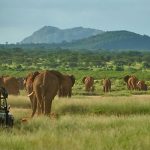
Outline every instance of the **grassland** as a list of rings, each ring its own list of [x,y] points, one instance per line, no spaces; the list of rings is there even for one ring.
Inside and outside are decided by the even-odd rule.
[[[52,110],[56,115],[53,117],[36,116],[32,119],[29,118],[31,112],[29,99],[23,94],[20,96],[10,96],[8,101],[11,106],[11,111],[14,115],[15,121],[13,129],[0,129],[0,149],[5,150],[25,150],[29,149],[36,150],[80,150],[148,150],[150,146],[150,96],[148,95],[117,96],[104,95],[100,96],[86,96],[76,95],[69,99],[64,98],[58,99],[57,96],[53,102]],[[22,118],[27,118],[26,122],[21,121]]]

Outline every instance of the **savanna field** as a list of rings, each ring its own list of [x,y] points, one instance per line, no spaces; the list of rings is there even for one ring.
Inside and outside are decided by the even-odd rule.
[[[0,145],[0,149],[5,150],[24,150],[31,149],[35,150],[38,149],[44,150],[42,149],[49,150],[49,149],[56,150],[60,149],[63,150],[69,149],[78,150],[85,149],[94,150],[101,149],[108,150],[113,149],[117,150],[124,149],[131,150],[135,149],[148,150],[150,146],[150,97],[148,93],[132,93],[127,91],[120,91],[120,96],[115,90],[107,94],[103,94],[87,95],[87,93],[83,93],[84,95],[79,94],[77,95],[73,95],[71,99],[67,98],[59,98],[56,96],[52,106],[52,113],[51,117],[40,116],[36,116],[32,119],[30,119],[31,110],[30,105],[29,99],[24,91],[22,91],[20,96],[9,96],[8,102],[11,106],[11,111],[15,117],[14,126],[12,129],[6,129],[1,128]],[[127,94],[122,97],[122,93]],[[77,89],[73,89],[73,90],[77,92]],[[25,122],[21,120],[25,118]]]
[[[131,57],[128,55],[128,59],[121,54],[117,57],[118,53],[114,58],[109,58],[105,53],[103,56],[96,58],[97,54],[90,57],[91,53],[83,57],[76,52],[75,55],[67,51],[70,55],[63,54],[68,58],[58,57],[55,61],[51,61],[53,55],[39,53],[40,59],[37,59],[36,55],[33,51],[28,57],[26,52],[22,52],[18,53],[18,48],[15,55],[9,53],[5,58],[5,62],[0,67],[1,75],[9,75],[17,77],[25,77],[29,72],[37,70],[54,69],[66,74],[72,74],[75,76],[76,80],[73,90],[73,94],[71,98],[59,98],[56,96],[52,105],[52,113],[50,117],[35,115],[33,119],[30,118],[31,112],[31,106],[29,98],[24,90],[21,91],[19,96],[15,96],[9,95],[8,99],[8,103],[11,107],[10,111],[14,116],[14,128],[0,128],[0,150],[66,150],[143,150],[149,150],[150,146],[150,73],[148,63],[147,53],[142,54],[136,53]],[[132,91],[127,90],[126,84],[123,82],[123,77],[128,74],[133,74],[140,80],[144,80],[148,87],[148,91],[140,91],[136,90]],[[87,75],[94,76],[94,83],[95,89],[94,93],[89,93],[85,92],[83,83],[82,82],[82,78]],[[112,90],[109,94],[102,91],[102,79],[106,77],[110,78],[112,85]],[[81,63],[74,64],[75,60],[74,56],[79,57],[78,62],[84,61]],[[104,58],[100,62],[91,60],[92,57],[94,60]],[[122,59],[120,56],[127,59],[120,62],[118,58]],[[31,55],[34,58],[30,59]],[[134,61],[129,58],[134,58]],[[63,66],[59,66],[60,63]],[[86,60],[81,59],[86,58]]]

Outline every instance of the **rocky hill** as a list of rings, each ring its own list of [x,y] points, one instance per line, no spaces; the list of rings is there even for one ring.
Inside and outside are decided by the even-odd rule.
[[[95,29],[88,28],[78,27],[67,29],[60,29],[56,27],[49,26],[45,26],[43,27],[37,31],[34,32],[31,36],[27,37],[19,43],[25,44],[34,43],[45,43],[49,44],[53,43],[70,42],[81,39],[85,38],[99,34],[103,33],[103,31]]]

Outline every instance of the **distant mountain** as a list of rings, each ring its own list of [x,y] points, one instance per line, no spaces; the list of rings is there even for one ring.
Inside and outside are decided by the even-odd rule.
[[[127,31],[109,31],[98,35],[87,38],[69,43],[65,43],[60,45],[59,47],[63,48],[74,49],[81,49],[96,50],[100,49],[115,50],[150,50],[150,37],[146,35],[142,35]]]
[[[56,27],[48,26],[44,26],[43,28],[39,29],[39,30],[34,32],[31,36],[27,37],[23,40],[21,42],[22,44],[37,43],[46,43],[48,44],[53,43],[70,42],[81,39],[85,38],[99,34],[103,33],[103,31],[89,28],[78,27],[67,29],[60,29]]]

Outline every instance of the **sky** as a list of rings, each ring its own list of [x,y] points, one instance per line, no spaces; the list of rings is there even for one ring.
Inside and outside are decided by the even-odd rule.
[[[122,30],[126,30],[134,32],[141,34],[150,35],[150,0],[0,0],[0,44],[7,42],[12,43],[20,42],[22,40],[26,37],[30,35],[35,31],[45,26],[53,26],[61,28],[61,29],[77,27],[79,26],[98,29],[106,31]]]

